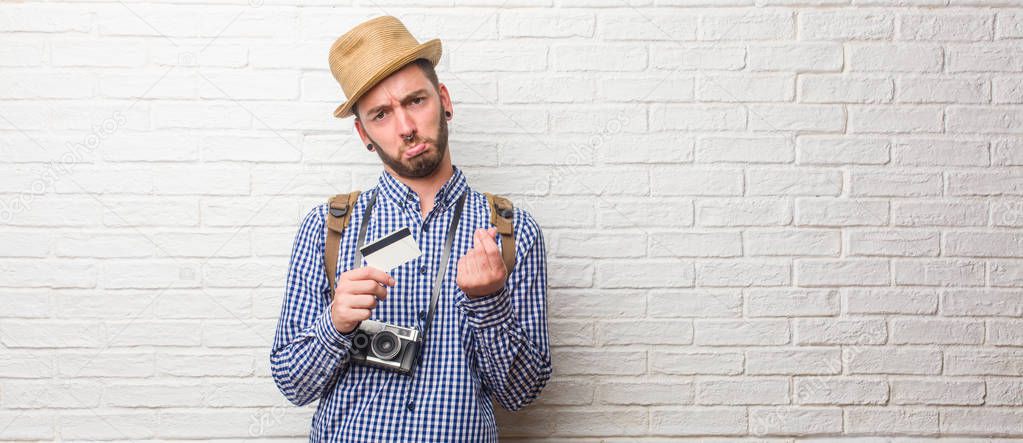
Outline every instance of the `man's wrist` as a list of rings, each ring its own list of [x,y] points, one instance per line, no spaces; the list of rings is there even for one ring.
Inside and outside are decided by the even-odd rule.
[[[498,295],[506,288],[502,287],[501,288],[497,290],[487,294],[478,295],[474,296],[467,293],[465,293],[466,297],[471,300],[481,299],[484,298],[493,297]]]
[[[317,321],[315,328],[316,336],[318,340],[333,353],[340,353],[347,350],[350,346],[350,342],[351,333],[343,333],[338,330],[333,321],[332,314],[332,303],[325,310]]]
[[[470,325],[479,328],[483,328],[502,324],[510,320],[512,316],[512,309],[510,301],[510,293],[506,286],[494,293],[483,296],[472,298],[459,289],[462,293],[461,300],[457,301],[457,306],[466,317]]]

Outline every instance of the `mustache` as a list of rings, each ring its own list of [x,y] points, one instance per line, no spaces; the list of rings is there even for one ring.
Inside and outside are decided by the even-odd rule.
[[[427,139],[417,138],[414,142],[410,142],[412,143],[406,145],[404,150],[403,151],[403,152],[413,148],[420,144],[433,144],[434,142],[433,140]]]

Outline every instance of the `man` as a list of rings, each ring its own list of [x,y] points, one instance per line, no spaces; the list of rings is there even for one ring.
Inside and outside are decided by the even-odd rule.
[[[451,163],[447,129],[454,112],[446,85],[438,82],[434,70],[442,51],[437,38],[420,45],[397,19],[385,15],[358,25],[335,42],[330,53],[331,70],[349,99],[335,110],[335,117],[355,116],[355,128],[369,150],[377,152],[384,166],[376,186],[359,195],[341,237],[336,290],[331,294],[324,269],[325,227],[328,204],[318,205],[305,216],[294,242],[285,297],[271,355],[272,374],[278,387],[294,405],[320,400],[312,422],[310,441],[412,442],[497,441],[497,432],[491,398],[508,410],[517,410],[535,400],[551,375],[546,312],[546,257],[541,228],[527,211],[514,208],[515,267],[507,273],[486,196],[470,188],[462,171]],[[362,321],[370,319],[406,327],[422,327],[439,269],[447,232],[460,198],[465,197],[449,257],[458,264],[446,268],[434,316],[421,351],[422,360],[410,376],[350,362],[353,335]],[[359,227],[368,202],[376,195],[364,237],[367,244],[401,227],[409,227],[423,255],[389,272],[354,264]]]

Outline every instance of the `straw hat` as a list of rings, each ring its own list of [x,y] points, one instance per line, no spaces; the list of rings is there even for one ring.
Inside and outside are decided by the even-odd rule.
[[[334,117],[343,118],[353,115],[351,108],[366,92],[379,82],[405,65],[419,58],[426,58],[436,67],[442,54],[441,41],[436,38],[421,44],[412,36],[403,23],[393,16],[381,16],[366,21],[356,26],[337,39],[331,46],[328,59],[332,74],[343,90],[347,100],[334,111]]]

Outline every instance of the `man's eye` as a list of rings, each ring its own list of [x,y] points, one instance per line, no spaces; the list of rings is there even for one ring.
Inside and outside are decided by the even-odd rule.
[[[419,104],[423,101],[425,101],[425,98],[423,97],[418,97],[413,100],[414,105],[415,104]]]
[[[373,119],[376,120],[378,120],[383,117],[384,113],[383,112],[379,112],[381,113],[376,114]]]

